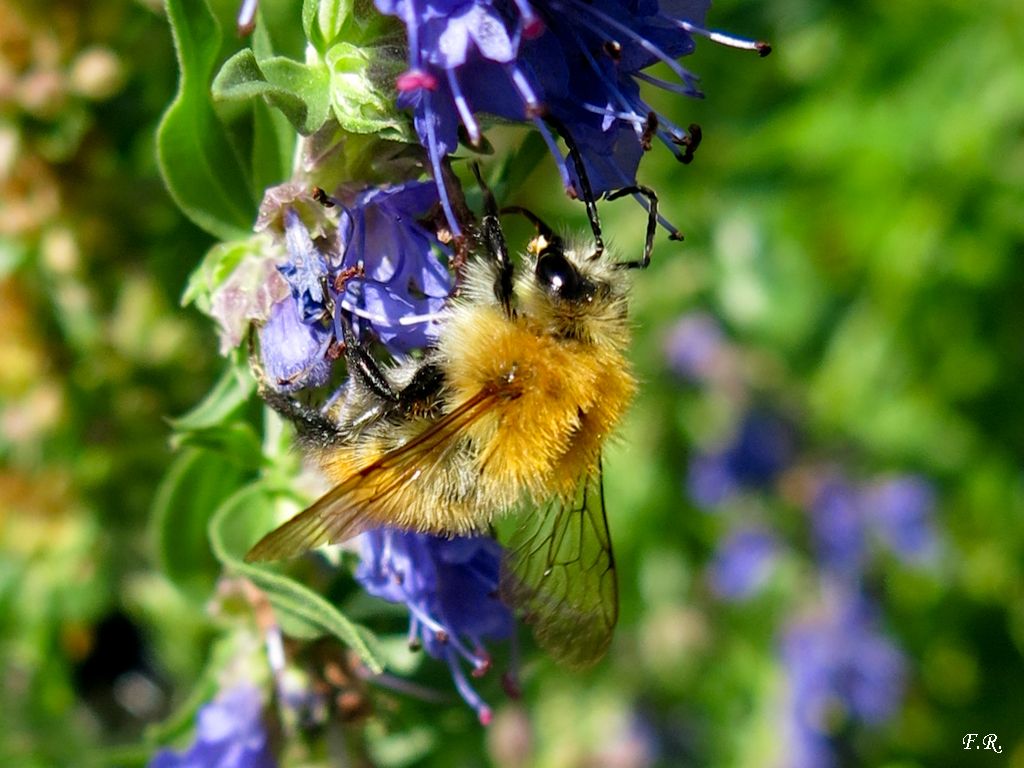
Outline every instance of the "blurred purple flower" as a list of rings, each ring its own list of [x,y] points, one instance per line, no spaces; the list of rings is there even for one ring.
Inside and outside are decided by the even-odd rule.
[[[332,278],[339,274],[352,275],[345,279],[340,293],[331,292],[338,309],[354,314],[357,327],[366,325],[392,353],[402,353],[425,346],[436,336],[438,328],[435,316],[441,309],[451,290],[451,276],[437,254],[447,252],[431,231],[417,221],[438,203],[437,187],[429,182],[410,182],[382,189],[369,189],[360,194],[353,205],[343,207],[338,228],[338,248],[341,256],[331,267]]]
[[[699,96],[694,77],[675,61],[693,50],[695,33],[725,44],[767,52],[767,46],[708,32],[701,27],[709,0],[671,0],[660,4],[633,0],[437,0],[375,0],[379,11],[399,17],[408,29],[410,69],[397,79],[401,105],[413,108],[416,131],[428,152],[439,187],[442,158],[456,149],[460,124],[473,145],[480,142],[481,131],[476,115],[486,112],[509,120],[532,120],[556,157],[566,187],[574,177],[541,117],[551,117],[578,141],[596,194],[634,182],[641,153],[656,136],[681,160],[689,161],[692,137],[655,112],[640,98],[638,79],[680,94]],[[641,71],[658,62],[664,62],[680,80],[677,84],[659,80]],[[459,229],[444,189],[440,188],[446,216],[457,234]]]
[[[762,528],[749,527],[732,532],[720,545],[709,567],[708,574],[711,589],[720,598],[727,601],[739,601],[750,597],[763,587],[772,574],[778,558],[778,543],[774,536]]]
[[[712,510],[722,505],[741,489],[730,470],[724,454],[714,454],[712,455],[697,455],[690,460],[687,470],[686,486],[689,497],[697,507],[706,510]]]
[[[817,552],[823,567],[834,573],[852,577],[858,577],[866,556],[866,530],[860,489],[844,477],[836,475],[825,479],[815,493],[810,506],[811,523]]]
[[[791,732],[793,765],[799,768],[815,768],[834,765],[835,759],[830,747],[830,738],[839,725],[850,723],[877,725],[889,720],[901,705],[904,687],[905,660],[898,648],[878,631],[872,608],[863,596],[854,593],[838,592],[827,612],[792,625],[785,634],[782,645],[782,658],[789,685],[787,715]]]
[[[789,464],[794,454],[794,438],[792,429],[783,419],[771,413],[760,411],[752,411],[744,419],[737,439],[727,452],[730,469],[742,485],[750,487],[764,487],[770,485]]]
[[[242,684],[221,694],[214,700],[199,710],[195,743],[183,754],[164,749],[157,752],[149,763],[147,768],[274,768],[277,764],[271,751],[262,718],[262,694],[254,686]]]
[[[866,489],[863,502],[866,513],[880,539],[895,554],[908,563],[921,563],[934,559],[938,551],[938,539],[934,524],[934,513],[936,497],[934,486],[922,477],[914,475],[903,475],[876,482]]]
[[[511,636],[514,626],[513,616],[497,596],[501,547],[492,539],[485,537],[465,537],[447,538],[383,528],[363,534],[360,540],[362,560],[355,577],[370,594],[392,602],[406,604],[410,612],[410,645],[422,644],[430,656],[447,661],[457,689],[466,702],[476,711],[481,722],[487,724],[491,718],[491,710],[470,685],[462,666],[467,661],[476,677],[489,670],[491,661],[483,640],[498,640]]]
[[[684,316],[677,321],[670,331],[664,346],[665,355],[670,369],[679,376],[696,383],[704,382],[709,379],[722,356],[727,342],[722,328],[713,316],[704,312],[694,312]]]
[[[711,454],[700,455],[691,460],[687,482],[689,495],[697,505],[705,509],[713,509],[727,501],[732,495],[743,489],[767,488],[791,462],[794,452],[794,436],[790,425],[776,415],[762,411],[751,411],[745,417],[731,443],[722,450]]]

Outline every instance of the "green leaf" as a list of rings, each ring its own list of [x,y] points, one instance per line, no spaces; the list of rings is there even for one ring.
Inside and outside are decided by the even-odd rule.
[[[249,181],[213,108],[209,88],[222,43],[221,28],[205,0],[167,0],[167,10],[174,38],[181,75],[177,95],[164,115],[157,132],[158,161],[165,183],[178,206],[198,225],[218,238],[225,240],[239,239],[249,234],[256,212],[256,201],[252,196]]]
[[[266,593],[269,600],[279,613],[301,623],[317,634],[333,634],[356,651],[371,670],[375,673],[383,671],[383,663],[374,641],[367,642],[369,631],[351,622],[335,607],[319,595],[289,577],[261,566],[244,563],[244,554],[260,535],[274,524],[274,496],[262,483],[253,483],[241,489],[223,503],[210,521],[209,532],[210,542],[216,556],[228,570],[248,578]]]
[[[280,110],[299,134],[310,135],[321,127],[328,117],[330,106],[328,92],[329,80],[327,71],[320,65],[306,65],[278,55],[259,62],[251,49],[243,49],[228,60],[217,75],[212,86],[213,95],[216,100],[240,101],[262,96],[273,106]]]
[[[518,145],[514,151],[509,152],[491,182],[492,190],[499,200],[510,198],[514,191],[523,189],[528,178],[535,170],[540,162],[549,155],[547,146],[538,131],[529,131],[525,137]]]
[[[230,463],[245,470],[258,470],[263,463],[262,447],[260,438],[251,425],[245,422],[236,421],[231,423],[213,426],[187,432],[177,436],[172,441],[172,446],[176,449],[187,447],[203,448],[227,458]]]
[[[203,400],[187,413],[180,417],[169,419],[170,426],[176,432],[196,431],[223,424],[247,402],[255,387],[255,380],[242,365],[237,356],[231,360],[215,385]]]
[[[291,176],[298,135],[286,116],[263,99],[251,100],[251,152],[254,189],[261,190],[279,184]],[[300,56],[306,45],[304,35],[297,31],[287,32],[295,26],[290,12],[281,19],[285,4],[263,4],[258,15],[258,23],[251,37],[251,46],[258,62],[279,53],[271,37],[271,30],[277,39],[285,36],[298,38],[300,42],[297,52]]]
[[[280,184],[291,176],[293,162],[298,135],[285,115],[262,100],[253,103],[253,140],[252,151],[253,183],[256,189],[265,189]]]
[[[410,140],[407,123],[396,110],[393,90],[384,91],[376,84],[382,80],[392,83],[393,77],[387,76],[370,78],[371,63],[378,74],[390,72],[395,77],[406,65],[404,59],[395,58],[392,49],[388,47],[367,48],[340,41],[326,52],[325,61],[329,74],[329,91],[330,105],[336,118],[343,129],[351,133],[374,134],[385,140]]]
[[[220,572],[220,568],[210,549],[206,534],[208,523],[214,511],[245,482],[247,473],[217,453],[197,448],[189,448],[177,456],[158,488],[151,511],[151,522],[160,567],[167,577],[183,591],[200,600],[207,599]]]
[[[304,0],[302,11],[302,22],[307,38],[322,55],[341,34],[346,22],[352,14],[353,4],[352,0]]]
[[[282,55],[301,61],[308,46],[307,37],[300,22],[300,11],[297,0],[287,0],[287,2],[261,2],[257,16],[257,25],[251,40],[252,46],[257,54],[257,58],[261,60],[272,54]],[[234,2],[232,12],[236,14],[239,3]]]

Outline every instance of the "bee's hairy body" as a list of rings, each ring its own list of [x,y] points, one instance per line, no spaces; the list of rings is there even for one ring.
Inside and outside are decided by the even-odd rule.
[[[518,268],[510,261],[496,203],[475,168],[485,198],[486,214],[472,230],[479,249],[463,271],[457,294],[443,314],[436,343],[420,357],[385,369],[360,346],[346,322],[342,324],[349,377],[342,397],[324,410],[309,408],[270,388],[260,389],[265,401],[295,423],[303,446],[334,486],[305,510],[262,538],[246,555],[247,562],[281,559],[382,526],[447,536],[486,532],[496,516],[521,511],[519,527],[502,556],[499,590],[502,599],[534,626],[534,637],[561,663],[578,669],[595,663],[608,648],[618,616],[618,592],[611,538],[604,507],[601,452],[632,400],[637,385],[625,354],[630,340],[626,270],[648,266],[658,220],[656,195],[647,187],[631,186],[606,194],[608,200],[631,194],[647,197],[649,214],[642,259],[618,262],[605,250],[596,208],[581,158],[567,137],[594,235],[591,241],[569,246],[528,210],[511,207],[535,223],[537,234]]]
[[[396,500],[387,524],[424,532],[463,534],[485,530],[495,517],[519,508],[535,508],[555,498],[567,498],[575,492],[580,479],[596,471],[602,446],[620,421],[634,394],[636,383],[624,353],[630,336],[624,282],[607,259],[585,260],[585,249],[566,249],[563,256],[587,286],[586,295],[567,300],[552,295],[535,275],[536,262],[521,271],[515,285],[516,304],[510,314],[495,297],[496,266],[490,261],[477,260],[468,264],[461,296],[446,313],[437,344],[422,360],[385,371],[391,387],[400,392],[424,365],[438,370],[437,388],[413,414],[383,403],[354,380],[332,417],[339,429],[329,440],[304,441],[331,482],[340,483],[428,430],[436,421],[485,393],[491,404],[468,423],[414,479],[394,477]]]

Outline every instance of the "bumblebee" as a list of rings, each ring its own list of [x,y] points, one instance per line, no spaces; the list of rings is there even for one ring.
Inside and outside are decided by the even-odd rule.
[[[593,235],[568,244],[528,210],[505,209],[528,216],[537,229],[518,270],[512,265],[494,198],[478,176],[487,207],[478,227],[479,253],[466,263],[458,296],[444,309],[437,342],[418,360],[383,368],[346,328],[344,338],[349,377],[341,402],[327,412],[308,408],[264,386],[260,393],[269,404],[296,424],[299,442],[334,486],[320,500],[260,540],[247,555],[248,562],[281,559],[382,526],[446,535],[485,534],[497,517],[517,513],[522,525],[507,549],[501,580],[501,596],[532,625],[539,644],[561,663],[579,668],[594,664],[608,648],[618,613],[617,583],[602,490],[601,449],[621,420],[638,387],[626,354],[630,339],[627,270],[649,265],[657,221],[657,198],[650,189],[634,185],[608,194],[608,200],[630,194],[646,197],[649,215],[642,259],[618,262],[604,245],[596,206],[580,162],[576,162]]]

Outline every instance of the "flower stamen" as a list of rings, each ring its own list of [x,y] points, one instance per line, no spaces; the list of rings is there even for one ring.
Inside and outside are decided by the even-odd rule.
[[[481,132],[478,124],[461,89],[454,69],[447,69],[446,74],[453,96],[454,102],[466,131],[471,145],[476,148],[481,145]]]
[[[756,51],[760,57],[764,57],[770,54],[772,50],[771,45],[764,41],[756,41],[731,35],[717,31],[709,30],[685,20],[676,19],[675,24],[689,33],[700,35],[715,43],[736,49]]]

